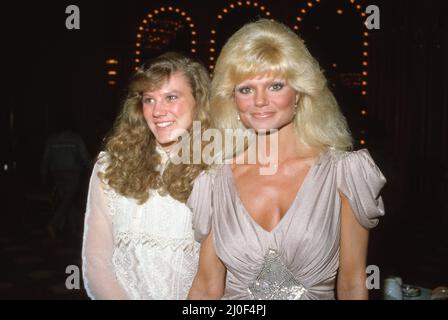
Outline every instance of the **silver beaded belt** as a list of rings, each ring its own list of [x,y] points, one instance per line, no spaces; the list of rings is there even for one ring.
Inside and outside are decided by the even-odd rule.
[[[285,265],[276,250],[270,248],[264,257],[264,261],[260,272],[254,281],[247,290],[254,300],[296,300],[300,299],[303,293],[308,290],[296,280],[293,275]]]

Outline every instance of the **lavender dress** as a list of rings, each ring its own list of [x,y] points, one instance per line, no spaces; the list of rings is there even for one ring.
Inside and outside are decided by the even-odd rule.
[[[384,215],[384,207],[379,193],[386,180],[366,149],[353,152],[343,152],[329,149],[321,154],[319,158],[309,170],[291,206],[273,230],[268,232],[255,222],[243,205],[238,195],[230,166],[224,165],[213,170],[203,173],[196,179],[192,193],[187,204],[193,211],[193,225],[196,240],[201,241],[212,231],[216,253],[227,269],[226,285],[224,299],[335,299],[335,281],[339,264],[340,230],[340,215],[341,203],[339,191],[346,196],[359,223],[366,228],[372,228],[377,225],[379,217]]]

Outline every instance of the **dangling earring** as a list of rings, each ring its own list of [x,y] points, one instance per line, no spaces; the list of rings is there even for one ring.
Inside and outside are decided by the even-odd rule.
[[[296,97],[296,101],[294,107],[294,114],[293,112],[294,116],[298,113],[297,112],[299,99],[297,95]]]
[[[240,116],[241,115],[237,114],[237,120],[240,121],[241,121]]]

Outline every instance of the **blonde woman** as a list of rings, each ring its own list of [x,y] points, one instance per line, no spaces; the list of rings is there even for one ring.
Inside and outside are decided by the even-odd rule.
[[[279,22],[260,20],[244,26],[227,41],[218,58],[212,83],[211,114],[212,125],[224,129],[251,129],[259,136],[264,134],[277,143],[278,158],[275,164],[276,171],[270,175],[259,174],[266,164],[263,153],[257,155],[256,164],[227,164],[198,176],[188,203],[194,213],[194,226],[196,239],[201,242],[199,268],[189,295],[190,299],[367,299],[368,294],[365,282],[369,228],[376,226],[379,217],[385,213],[379,193],[386,180],[366,150],[351,152],[352,140],[344,118],[318,64],[297,35]],[[241,154],[234,155],[240,159],[248,159],[248,148]],[[256,139],[257,149],[266,148]],[[266,134],[263,130],[273,130]]]
[[[185,202],[191,192],[192,182],[202,169],[202,165],[186,164],[175,165],[169,162],[170,153],[182,130],[191,130],[192,120],[197,120],[206,125],[210,81],[206,69],[199,63],[177,53],[168,53],[154,59],[137,71],[130,83],[129,90],[124,106],[105,145],[105,151],[100,153],[91,177],[87,205],[82,256],[84,284],[90,299],[185,299],[197,267],[199,246],[193,237],[191,213]]]

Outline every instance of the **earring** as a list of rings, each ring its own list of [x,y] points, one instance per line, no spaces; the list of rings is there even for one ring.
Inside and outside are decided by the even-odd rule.
[[[299,98],[297,94],[296,96],[296,101],[294,107],[294,112],[293,115],[294,113],[294,117],[297,113]]]
[[[241,115],[237,114],[237,120],[240,121],[241,121],[240,116]]]

